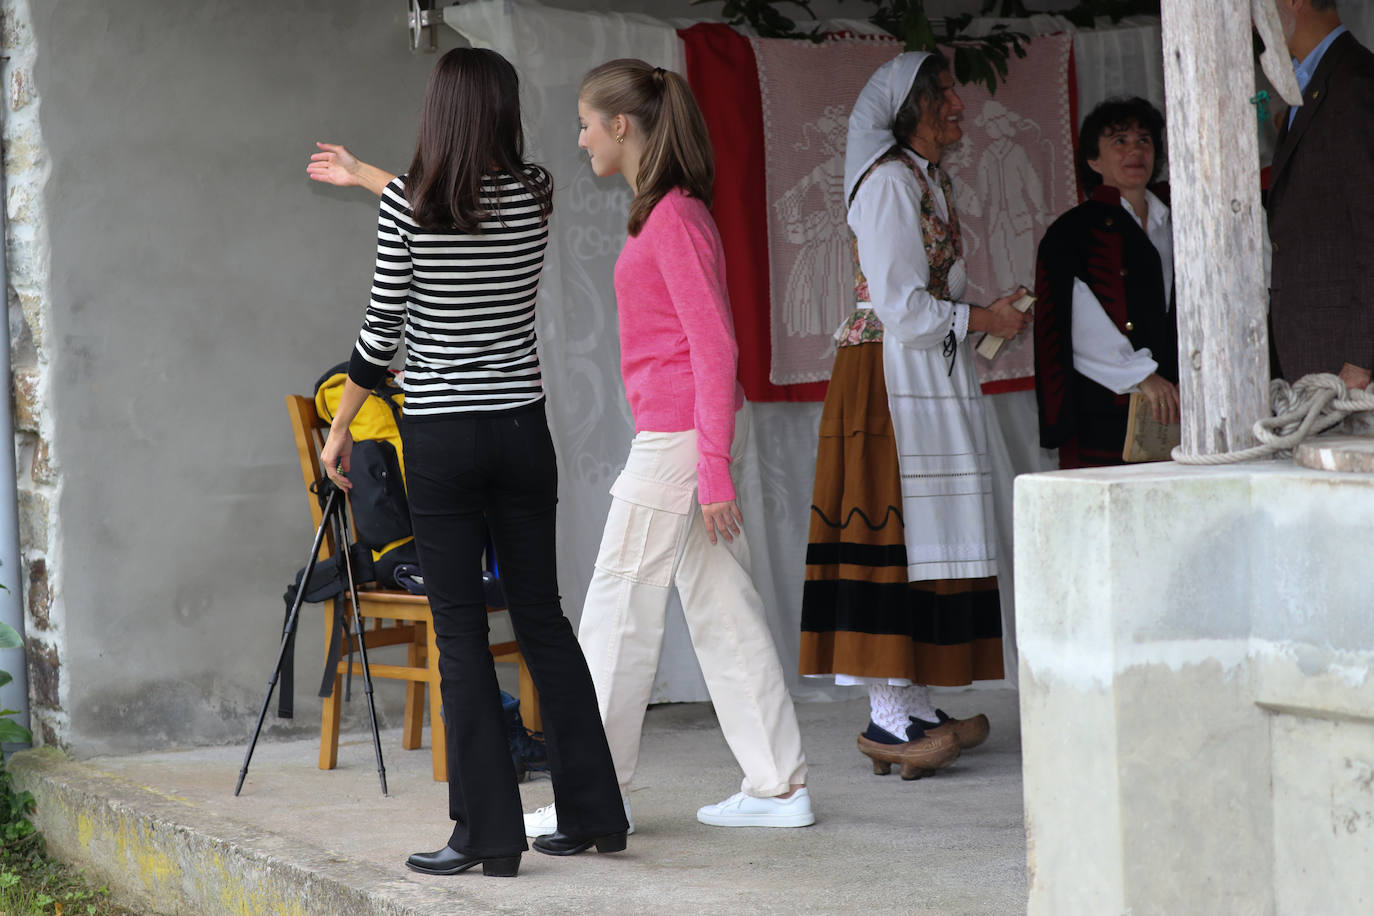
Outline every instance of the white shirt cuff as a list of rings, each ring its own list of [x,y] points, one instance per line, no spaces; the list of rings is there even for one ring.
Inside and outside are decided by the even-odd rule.
[[[957,341],[961,342],[967,337],[969,324],[970,308],[968,304],[955,302],[953,306],[953,330]]]

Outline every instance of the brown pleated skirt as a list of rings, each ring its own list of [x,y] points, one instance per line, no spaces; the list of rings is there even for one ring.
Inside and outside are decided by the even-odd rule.
[[[882,368],[882,343],[876,342],[838,349],[821,420],[804,589],[799,670],[803,675],[844,674],[858,677],[905,678],[920,684],[954,686],[1003,677],[1000,604],[996,578],[908,581],[899,467]]]

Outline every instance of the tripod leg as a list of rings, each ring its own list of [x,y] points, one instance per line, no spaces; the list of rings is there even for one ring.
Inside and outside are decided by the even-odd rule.
[[[332,488],[326,501],[321,522],[313,541],[310,555],[295,599],[284,626],[282,641],[272,673],[269,679],[268,689],[258,716],[255,728],[249,743],[234,792],[235,796],[239,795],[276,686],[296,629],[299,614],[311,576],[317,564],[322,543],[332,516],[339,506],[340,491]]]
[[[340,549],[344,562],[347,588],[352,610],[353,627],[356,634],[361,662],[361,666],[379,777],[384,797],[388,794],[387,784],[376,714],[372,679],[371,679],[364,628],[359,606],[349,550],[346,546]],[[339,512],[336,518],[336,540],[340,543],[346,545],[343,513]]]

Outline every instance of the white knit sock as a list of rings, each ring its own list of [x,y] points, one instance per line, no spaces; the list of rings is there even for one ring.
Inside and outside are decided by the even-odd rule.
[[[930,697],[929,688],[925,685],[913,685],[904,691],[902,698],[905,705],[905,715],[929,722],[937,722],[938,718],[936,710]]]
[[[870,700],[871,718],[874,724],[905,741],[909,715],[907,703],[904,695],[912,688],[872,684],[868,688]]]

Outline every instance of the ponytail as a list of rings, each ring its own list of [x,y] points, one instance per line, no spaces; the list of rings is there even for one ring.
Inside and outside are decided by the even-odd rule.
[[[588,107],[605,118],[620,113],[632,118],[644,136],[644,147],[635,183],[636,194],[629,208],[628,230],[631,237],[638,234],[656,204],[675,187],[711,206],[714,177],[713,152],[704,119],[685,79],[677,73],[634,59],[618,59],[596,67],[585,76],[578,94]]]

